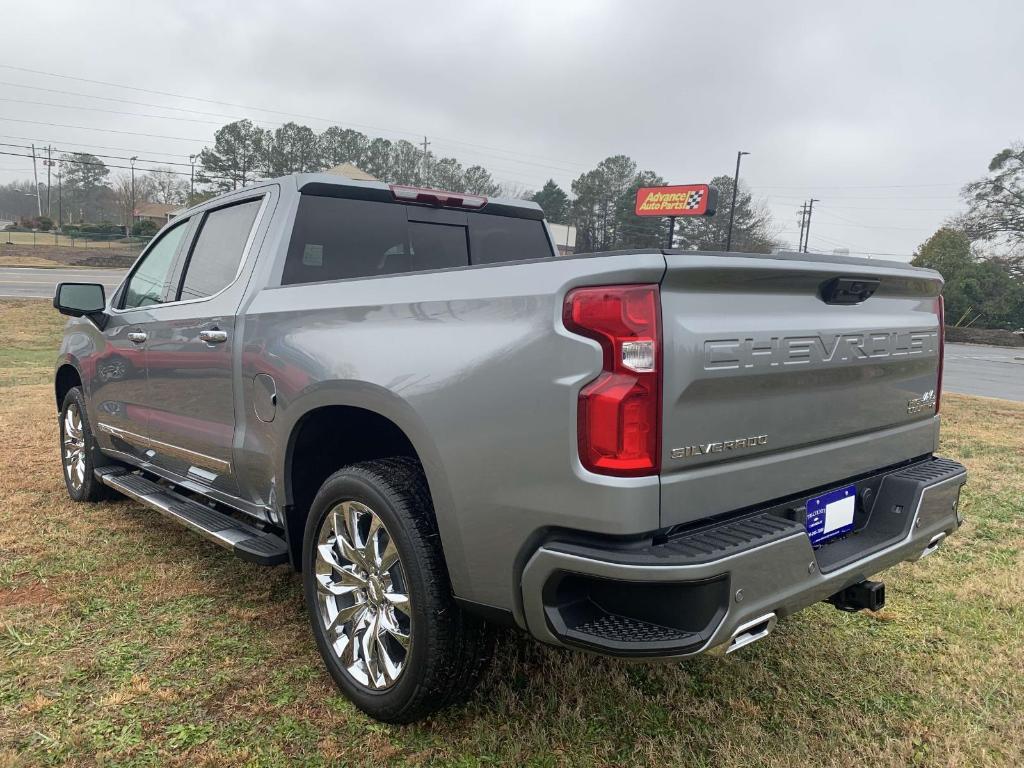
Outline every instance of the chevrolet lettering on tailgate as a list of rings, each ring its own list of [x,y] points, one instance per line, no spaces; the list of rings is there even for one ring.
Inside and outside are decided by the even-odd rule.
[[[936,330],[892,331],[870,331],[852,334],[822,334],[811,336],[805,335],[785,337],[771,336],[760,337],[753,335],[740,338],[708,340],[704,341],[704,370],[716,370],[838,363],[902,356],[932,355],[937,353],[938,335]]]

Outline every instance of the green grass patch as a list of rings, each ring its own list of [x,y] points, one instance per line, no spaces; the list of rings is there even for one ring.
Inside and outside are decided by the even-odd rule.
[[[0,403],[0,427],[9,439],[0,464],[0,766],[286,766],[483,766],[1024,765],[1024,521],[1024,453],[1017,437],[1024,428],[1024,405],[950,395],[943,400],[943,453],[967,462],[972,477],[961,502],[968,521],[933,557],[887,571],[888,604],[881,614],[843,614],[821,603],[782,621],[773,636],[728,658],[700,657],[681,663],[639,665],[541,646],[517,632],[502,632],[492,668],[471,702],[410,727],[387,727],[366,719],[336,691],[322,667],[306,623],[299,577],[284,567],[264,569],[243,562],[146,509],[126,501],[78,506],[67,501],[58,466],[51,387],[48,378],[39,385],[12,385]],[[37,339],[4,342],[4,360],[21,376],[56,348],[60,322],[43,302],[19,316],[37,329]]]

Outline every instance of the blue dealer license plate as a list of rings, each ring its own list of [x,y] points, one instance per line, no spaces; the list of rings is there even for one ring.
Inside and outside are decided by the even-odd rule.
[[[806,520],[806,531],[812,546],[817,546],[853,530],[854,513],[856,501],[856,486],[850,485],[810,499],[807,503]]]

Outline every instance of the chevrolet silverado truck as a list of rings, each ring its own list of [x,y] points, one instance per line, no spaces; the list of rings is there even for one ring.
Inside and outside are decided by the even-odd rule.
[[[748,254],[649,249],[559,256],[536,204],[307,174],[261,182],[190,208],[159,232],[109,299],[100,285],[62,283],[53,304],[69,317],[54,377],[64,478],[76,502],[127,495],[256,565],[289,564],[301,573],[312,632],[330,676],[357,707],[385,722],[409,722],[468,696],[487,665],[495,625],[517,626],[544,643],[637,659],[678,659],[713,649],[729,653],[769,635],[779,619],[821,600],[847,611],[881,608],[885,586],[868,578],[895,564],[929,555],[958,528],[963,466],[937,456],[943,356],[942,281],[937,273],[900,264],[807,254]]]

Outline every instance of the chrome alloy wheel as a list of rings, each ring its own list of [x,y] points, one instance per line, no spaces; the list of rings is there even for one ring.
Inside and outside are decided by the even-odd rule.
[[[409,657],[411,626],[411,610],[406,577],[395,543],[380,517],[366,505],[354,500],[338,503],[325,517],[318,536],[315,573],[320,620],[326,632],[328,642],[344,668],[355,681],[373,690],[388,689],[398,681]]]
[[[70,403],[65,412],[63,424],[62,446],[64,471],[70,484],[76,492],[83,486],[85,479],[85,439],[81,415],[76,403]]]

